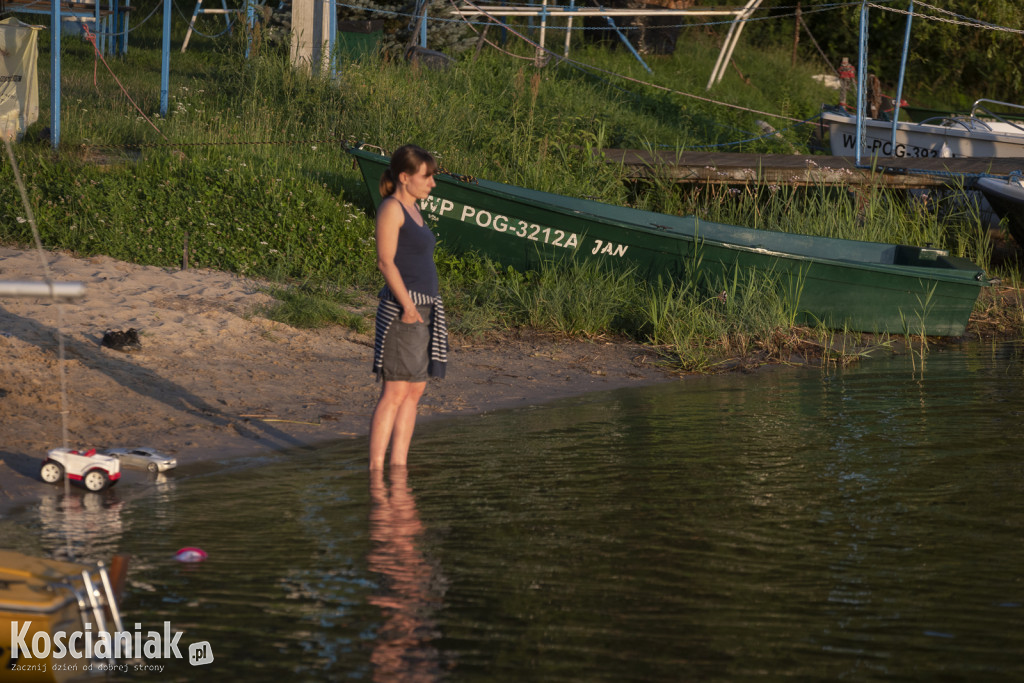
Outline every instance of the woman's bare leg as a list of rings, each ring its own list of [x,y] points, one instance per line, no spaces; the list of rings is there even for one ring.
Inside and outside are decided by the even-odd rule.
[[[406,467],[407,457],[415,425],[417,415],[418,403],[425,389],[426,382],[410,383],[409,390],[404,400],[399,406],[392,432],[390,463],[392,467]]]
[[[383,468],[389,443],[392,451],[391,458],[392,465],[405,466],[415,423],[418,403],[425,389],[426,382],[385,381],[381,395],[372,417],[370,435],[370,470]]]

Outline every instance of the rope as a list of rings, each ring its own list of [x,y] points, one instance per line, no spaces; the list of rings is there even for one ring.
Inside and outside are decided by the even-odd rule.
[[[326,138],[295,140],[218,141],[182,142],[168,141],[164,143],[96,143],[82,144],[82,148],[89,149],[132,149],[170,147],[178,148],[185,147],[242,146],[275,145],[322,144],[341,142],[349,142],[351,146],[356,144],[356,137],[347,135]]]
[[[97,46],[95,35],[89,29],[87,25],[83,24],[82,27],[85,33],[87,39],[92,45],[94,49],[94,54],[104,65],[127,98],[139,113],[153,128],[162,137],[169,142],[169,140],[155,125],[152,121],[141,109],[133,99],[107,63],[101,52]],[[94,58],[94,87],[97,87],[96,78],[96,61]]]
[[[890,7],[886,7],[872,3],[868,3],[868,7],[903,15],[911,15],[915,18],[956,25],[1011,33],[1020,35],[1024,34],[1024,29],[1014,29],[993,24],[952,12],[917,0],[917,4],[937,12],[957,18],[951,19],[913,12]]]
[[[475,176],[464,174],[458,174],[446,169],[444,166],[438,165],[437,169],[437,173],[449,176],[458,181],[471,184],[479,184],[477,179]]]
[[[63,305],[54,292],[52,275],[42,245],[41,238],[25,185],[18,166],[10,139],[5,134],[4,142],[15,180],[32,233],[36,249],[44,275],[45,282],[49,285],[51,298],[56,306],[57,316],[57,324],[56,329],[58,345],[58,372],[60,387],[60,408],[62,445],[65,449],[69,446],[68,431],[68,397],[66,373],[66,357],[63,330],[64,320]],[[65,467],[65,501],[70,498],[70,482],[68,468]]]

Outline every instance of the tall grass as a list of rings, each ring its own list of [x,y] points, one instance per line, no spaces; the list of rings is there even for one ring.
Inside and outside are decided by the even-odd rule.
[[[630,272],[610,271],[591,261],[542,261],[536,271],[524,274],[500,269],[487,260],[474,260],[474,271],[481,277],[464,284],[467,271],[446,270],[459,284],[449,285],[458,319],[470,314],[478,324],[461,326],[460,331],[467,335],[497,327],[528,326],[573,336],[594,338],[617,334],[659,348],[669,364],[686,371],[710,372],[728,362],[758,357],[763,360],[779,357],[787,343],[794,341],[786,336],[798,311],[801,281],[771,274],[734,269],[725,276],[708,279],[700,269],[700,258],[693,258],[689,274],[680,280],[649,282]]]
[[[511,279],[506,284],[509,314],[512,319],[533,327],[551,329],[572,336],[584,335],[595,336],[608,331],[631,330],[635,321],[625,319],[637,298],[638,282],[631,271],[609,271],[592,261],[562,263],[545,261],[537,271],[529,273],[524,277]]]

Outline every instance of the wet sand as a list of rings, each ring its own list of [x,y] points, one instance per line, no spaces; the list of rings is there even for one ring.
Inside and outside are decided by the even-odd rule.
[[[379,388],[370,373],[373,337],[337,327],[302,331],[259,316],[258,307],[272,301],[260,281],[211,270],[178,270],[136,265],[104,257],[78,258],[62,253],[46,253],[55,280],[85,282],[86,298],[62,305],[35,299],[0,299],[0,512],[53,490],[38,478],[39,465],[47,450],[62,444],[61,406],[57,330],[64,332],[69,444],[74,447],[152,446],[177,457],[181,468],[200,461],[218,463],[259,456],[270,450],[306,447],[343,439],[364,439]],[[420,409],[421,421],[535,404],[584,393],[672,380],[650,349],[627,343],[518,335],[514,332],[486,339],[452,338],[447,378],[430,381]],[[0,247],[0,280],[42,280],[42,269],[37,252]],[[105,331],[138,329],[142,348],[125,353],[100,345]]]

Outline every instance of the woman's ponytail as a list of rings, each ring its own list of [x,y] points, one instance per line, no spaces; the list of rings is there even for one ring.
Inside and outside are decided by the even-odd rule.
[[[389,196],[396,190],[396,181],[390,166],[384,170],[379,182],[379,188],[381,199]]]

